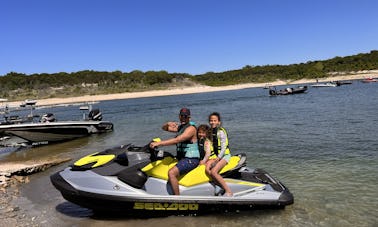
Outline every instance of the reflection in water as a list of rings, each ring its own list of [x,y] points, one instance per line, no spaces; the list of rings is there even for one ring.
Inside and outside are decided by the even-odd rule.
[[[91,144],[96,144],[101,143],[112,134],[111,131],[110,133],[100,134],[96,134],[86,137],[75,139],[75,140],[58,143],[48,145],[44,145],[32,147],[9,147],[9,152],[4,152],[4,154],[1,158],[0,162],[8,162],[30,160],[42,160],[52,158],[66,158],[68,157],[73,158],[77,158],[76,153],[80,158],[80,151],[84,148]]]
[[[75,204],[68,202],[64,202],[62,203],[61,203],[56,206],[56,210],[59,212],[71,217],[90,217],[94,214],[93,213],[90,209],[83,208]]]

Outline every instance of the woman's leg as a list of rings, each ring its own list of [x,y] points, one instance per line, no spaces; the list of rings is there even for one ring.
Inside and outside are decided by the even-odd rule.
[[[212,160],[208,160],[206,163],[206,166],[205,171],[207,175],[211,176],[211,170],[212,166],[215,161],[215,159],[210,159]]]
[[[231,190],[223,178],[219,173],[222,168],[227,164],[227,161],[223,159],[222,159],[211,169],[211,173],[210,175],[216,183],[217,183],[225,190],[226,194],[226,195],[231,196],[233,194]]]

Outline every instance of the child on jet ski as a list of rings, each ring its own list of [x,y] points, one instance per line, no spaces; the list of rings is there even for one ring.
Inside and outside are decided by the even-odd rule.
[[[209,158],[211,154],[212,145],[211,136],[211,130],[209,126],[205,124],[203,124],[198,127],[197,132],[199,150],[201,158],[200,164],[205,165]]]
[[[221,126],[221,118],[219,112],[214,112],[209,115],[209,123],[211,127],[212,131],[212,138],[213,152],[217,157],[214,159],[209,159],[206,164],[206,173],[211,176],[214,182],[220,186],[225,190],[225,196],[232,196],[233,194],[231,190],[223,178],[219,173],[222,168],[228,163],[231,157],[230,150],[228,144],[228,138],[226,130]]]
[[[168,180],[171,185],[174,195],[180,195],[179,188],[178,177],[181,175],[189,172],[198,166],[200,157],[197,140],[197,130],[193,123],[189,121],[191,116],[190,110],[186,108],[181,108],[179,115],[180,125],[173,122],[169,122],[163,125],[163,130],[177,133],[177,135],[173,138],[156,142],[151,142],[150,145],[151,148],[162,146],[176,145],[177,149],[177,155],[178,163],[168,171]]]

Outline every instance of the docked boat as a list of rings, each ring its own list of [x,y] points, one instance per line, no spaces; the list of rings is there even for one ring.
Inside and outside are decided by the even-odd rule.
[[[32,99],[27,99],[22,103],[21,102],[20,107],[32,106],[36,105],[37,101]]]
[[[335,82],[337,86],[346,85],[350,85],[353,83],[350,81],[337,81]]]
[[[40,116],[33,114],[33,108],[31,108],[31,113],[25,118],[21,118],[17,116],[6,116],[4,121],[0,123],[0,136],[10,136],[19,138],[25,140],[25,143],[31,145],[41,145],[64,141],[70,140],[94,134],[108,132],[113,130],[113,125],[111,122],[102,120],[102,114],[99,109],[94,109],[89,112],[88,117],[81,120],[73,121],[57,121],[52,113],[48,113],[43,115],[37,123],[33,119]],[[36,102],[31,102],[26,105],[35,105]]]
[[[378,79],[372,78],[367,78],[362,80],[361,81],[361,82],[366,83],[378,82]]]
[[[26,116],[13,115],[9,115],[10,112],[13,112],[9,109],[8,105],[5,105],[5,107],[3,111],[1,111],[1,115],[3,115],[4,120],[2,121],[0,121],[0,125],[8,125],[24,123],[30,123],[34,121],[35,119],[40,117],[39,115],[35,115],[33,111],[34,111],[37,101],[35,100],[26,100],[19,106],[23,108],[26,107],[30,108],[30,113]],[[0,102],[4,102],[8,101],[7,99],[3,99],[2,101],[0,98]],[[0,134],[1,136],[1,132],[0,130]]]
[[[324,83],[320,83],[312,84],[311,87],[334,87],[338,86],[336,83],[332,82],[328,82]]]
[[[296,88],[288,88],[281,90],[277,90],[274,86],[274,89],[272,88],[269,89],[269,92],[270,96],[287,95],[299,94],[304,93],[307,91],[307,86],[299,86]]]
[[[183,214],[201,214],[211,212],[245,210],[261,208],[282,208],[295,202],[293,196],[288,189],[278,180],[262,169],[254,169],[246,166],[246,154],[239,154],[231,157],[230,161],[220,172],[233,192],[233,197],[224,196],[224,190],[217,186],[205,173],[205,166],[201,165],[179,178],[180,195],[174,195],[171,186],[167,182],[169,169],[177,163],[177,159],[169,152],[150,149],[148,145],[141,147],[128,144],[83,157],[70,166],[50,176],[52,183],[65,199],[80,206],[101,212],[120,212],[124,215],[145,215],[156,214],[160,215]]]
[[[269,83],[267,84],[262,88],[265,89],[270,89],[273,85]]]

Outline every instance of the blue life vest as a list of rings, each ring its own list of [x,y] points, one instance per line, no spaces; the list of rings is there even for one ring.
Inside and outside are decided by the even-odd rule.
[[[198,143],[193,143],[193,142],[189,140],[178,143],[176,146],[177,156],[177,157],[179,160],[183,158],[183,157],[190,158],[200,158]],[[184,132],[187,127],[192,126],[196,127],[195,126],[193,122],[190,122],[190,123],[183,125],[181,125],[179,126],[177,136],[182,134]]]

